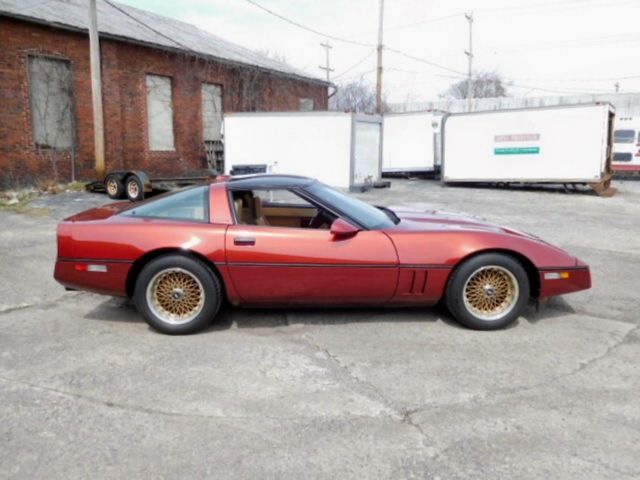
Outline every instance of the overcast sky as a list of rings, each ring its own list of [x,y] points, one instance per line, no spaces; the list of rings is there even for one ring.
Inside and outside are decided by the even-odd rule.
[[[474,70],[496,70],[511,83],[510,94],[536,96],[589,92],[614,92],[614,85],[618,80],[621,92],[640,91],[640,0],[386,0],[384,45],[446,68],[439,68],[388,50],[384,54],[384,90],[390,102],[417,101],[437,98],[467,67],[468,24],[464,17],[464,11],[474,11]],[[287,23],[242,0],[118,0],[124,3],[190,23],[244,46],[283,55],[289,63],[316,76],[325,75],[318,67],[325,63],[325,51],[320,45],[324,38]],[[376,44],[377,38],[378,0],[254,0],[269,9],[317,31],[366,44]],[[360,79],[375,82],[375,48],[331,40],[332,78],[336,83]]]

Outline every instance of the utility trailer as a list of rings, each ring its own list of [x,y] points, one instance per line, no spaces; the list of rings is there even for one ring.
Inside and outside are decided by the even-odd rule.
[[[332,186],[357,190],[374,186],[389,186],[381,181],[382,143],[382,120],[380,116],[337,112],[313,112],[284,112],[230,113],[224,115],[225,173],[237,172],[256,164],[266,166],[267,173],[292,174],[312,177]]]
[[[616,191],[610,188],[613,137],[614,109],[610,104],[597,104],[567,105],[451,114],[444,117],[442,131],[442,183],[533,184],[581,184],[591,186],[599,195],[608,196]]]
[[[87,190],[95,192],[104,192],[112,199],[124,199],[128,198],[131,201],[138,201],[143,200],[149,193],[163,192],[196,184],[215,180],[218,173],[213,170],[202,170],[188,173],[183,176],[167,177],[154,177],[147,172],[140,170],[133,170],[129,171],[112,171],[107,173],[103,182],[92,182],[87,185]]]
[[[438,168],[436,156],[440,123],[442,114],[429,111],[392,114],[385,114],[383,125],[383,152],[382,175],[400,175],[423,174],[436,172]]]

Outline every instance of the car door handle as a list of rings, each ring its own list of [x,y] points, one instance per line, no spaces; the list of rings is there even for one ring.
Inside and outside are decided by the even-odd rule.
[[[241,246],[250,246],[255,245],[255,238],[253,237],[235,237],[234,240],[234,245]]]

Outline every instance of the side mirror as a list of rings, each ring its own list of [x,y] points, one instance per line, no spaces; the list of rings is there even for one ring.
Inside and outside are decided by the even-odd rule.
[[[343,238],[350,237],[356,235],[359,229],[350,223],[346,221],[341,218],[337,218],[331,225],[330,231],[333,236],[339,238]]]

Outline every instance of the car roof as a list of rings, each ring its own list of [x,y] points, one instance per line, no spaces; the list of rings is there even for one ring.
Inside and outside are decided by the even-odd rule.
[[[272,188],[292,188],[306,186],[313,184],[317,180],[310,178],[301,176],[273,174],[257,174],[255,175],[239,176],[231,177],[227,182],[228,188],[235,190],[265,189]]]

